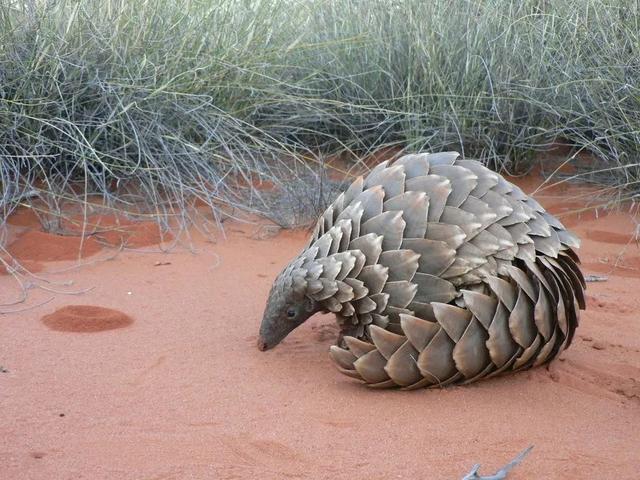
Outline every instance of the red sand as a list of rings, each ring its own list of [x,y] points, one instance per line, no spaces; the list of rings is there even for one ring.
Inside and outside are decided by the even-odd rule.
[[[4,479],[175,479],[314,478],[349,479],[459,479],[478,461],[487,475],[530,444],[536,448],[508,479],[633,479],[640,469],[640,296],[640,250],[635,242],[621,244],[635,229],[634,219],[623,213],[606,215],[562,216],[585,239],[581,253],[587,274],[608,272],[609,281],[589,284],[587,309],[573,345],[549,369],[541,368],[464,387],[410,392],[369,390],[337,372],[326,354],[337,333],[332,317],[318,315],[290,335],[279,347],[264,354],[255,348],[257,330],[271,282],[282,266],[301,249],[307,234],[287,231],[266,242],[251,238],[252,226],[229,225],[227,241],[216,244],[201,242],[197,256],[178,250],[168,255],[125,252],[113,261],[95,263],[71,274],[77,288],[96,287],[80,297],[57,295],[52,303],[17,314],[0,316],[0,366],[0,440],[0,476]],[[52,331],[39,318],[61,306],[78,303],[113,308],[137,320],[130,327],[89,334]],[[556,211],[564,209],[567,200],[542,196],[538,198]],[[50,293],[32,289],[29,306],[50,298]],[[14,288],[11,277],[0,277],[0,290]]]
[[[22,267],[32,273],[40,272],[44,269],[44,265],[41,263],[29,260],[24,260],[18,261]],[[3,260],[8,264],[10,269],[16,269],[17,265],[15,264],[13,259],[7,257],[3,257]],[[6,275],[10,273],[7,268],[4,264],[0,262],[0,275]]]
[[[21,207],[9,218],[8,223],[15,228],[11,236],[12,240],[6,249],[25,268],[34,274],[45,269],[43,263],[76,260],[80,249],[83,217],[79,215],[63,219],[61,227],[65,234],[50,233],[42,231],[39,221],[31,209]],[[102,250],[104,245],[115,247],[123,246],[134,249],[157,245],[162,242],[171,241],[174,236],[169,232],[163,233],[156,222],[130,220],[122,215],[89,215],[84,231],[86,235],[82,245],[81,257],[85,258],[94,255]],[[8,273],[4,265],[0,261],[0,276]],[[4,255],[4,260],[12,266],[12,261]]]
[[[89,233],[97,239],[109,245],[117,247],[123,245],[128,248],[140,248],[158,244],[163,241],[170,241],[174,236],[168,232],[163,233],[157,223],[152,221],[137,221],[129,219],[124,216],[111,214],[101,215],[88,215],[85,233]],[[63,229],[76,234],[81,234],[83,230],[82,225],[85,218],[81,215],[77,215],[63,221]]]
[[[42,318],[42,322],[49,328],[53,330],[66,332],[87,333],[92,333],[121,328],[123,328],[133,323],[133,320],[125,314],[113,309],[87,305],[67,305],[50,314],[46,315]]]
[[[67,236],[59,235],[33,230],[28,230],[22,234],[13,242],[8,247],[8,252],[20,261],[48,262],[70,260],[77,259],[79,251],[82,245],[81,257],[87,257],[96,254],[103,248],[93,237],[86,237],[81,243],[81,237],[75,236]]]
[[[21,207],[16,210],[8,219],[8,223],[15,226],[23,227],[38,228],[40,225],[40,221],[34,211],[30,208]]]

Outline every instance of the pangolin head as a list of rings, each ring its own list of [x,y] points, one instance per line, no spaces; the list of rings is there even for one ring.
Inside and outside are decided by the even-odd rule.
[[[263,351],[273,348],[281,342],[290,332],[303,323],[315,313],[319,311],[320,307],[318,303],[306,295],[307,283],[305,277],[306,271],[297,267],[295,260],[283,270],[276,279],[270,291],[259,332],[258,343],[258,348]]]

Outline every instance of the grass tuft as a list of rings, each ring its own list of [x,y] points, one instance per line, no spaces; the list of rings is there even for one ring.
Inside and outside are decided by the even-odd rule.
[[[358,158],[382,148],[399,147],[410,151],[456,149],[497,169],[520,171],[531,166],[536,153],[560,142],[595,156],[597,174],[581,170],[576,175],[637,191],[640,177],[640,15],[638,1],[568,0],[550,1],[471,0],[356,0],[295,2],[288,0],[82,0],[5,0],[0,3],[0,218],[5,219],[17,205],[38,199],[47,211],[61,215],[65,208],[93,201],[132,213],[187,220],[184,212],[197,201],[209,206],[217,220],[230,206],[274,215],[274,200],[291,204],[307,218],[322,208],[332,190],[321,167],[328,156],[345,153]],[[267,195],[255,186],[269,181],[278,193]],[[300,215],[279,221],[287,225],[304,222]],[[300,192],[300,184],[315,194]]]

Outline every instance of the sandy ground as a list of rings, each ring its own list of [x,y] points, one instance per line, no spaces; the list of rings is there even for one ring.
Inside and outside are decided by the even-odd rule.
[[[267,241],[253,238],[254,226],[232,223],[227,225],[228,240],[212,243],[196,240],[197,254],[178,248],[164,254],[142,240],[110,260],[114,250],[85,243],[87,266],[52,274],[75,263],[64,254],[79,247],[78,238],[35,233],[26,211],[12,221],[13,250],[28,264],[37,268],[48,281],[74,281],[73,286],[48,286],[58,290],[93,289],[80,295],[65,295],[32,288],[26,303],[3,309],[31,307],[27,311],[0,315],[0,472],[1,479],[175,479],[292,478],[371,479],[460,479],[476,461],[483,464],[481,472],[490,474],[530,444],[536,447],[509,479],[637,479],[640,464],[640,250],[632,237],[636,224],[630,212],[570,214],[583,202],[568,199],[581,191],[558,189],[538,198],[584,238],[581,254],[586,274],[608,275],[608,281],[588,284],[588,307],[572,347],[550,366],[461,387],[410,392],[370,390],[336,372],[326,353],[337,335],[332,317],[317,315],[275,349],[264,354],[256,349],[256,334],[271,281],[285,263],[298,252],[307,237],[304,232],[287,231]],[[68,323],[47,315],[68,305],[100,306],[123,312],[123,317],[96,309],[71,309]],[[13,276],[0,274],[0,302],[6,302],[19,294]],[[83,327],[82,314],[100,327]],[[157,239],[147,226],[135,231]]]

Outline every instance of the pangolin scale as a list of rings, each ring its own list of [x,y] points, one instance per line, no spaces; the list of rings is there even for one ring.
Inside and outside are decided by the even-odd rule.
[[[340,371],[373,387],[400,387],[408,389],[466,383],[508,372],[522,370],[548,362],[569,346],[578,323],[580,309],[585,309],[585,283],[575,251],[580,241],[538,203],[502,177],[475,160],[462,160],[456,152],[405,155],[392,163],[385,161],[374,168],[366,177],[359,177],[330,205],[319,219],[307,247],[283,269],[273,284],[260,330],[259,346],[263,351],[277,345],[288,333],[317,311],[334,312],[341,329],[340,342],[329,351]]]

